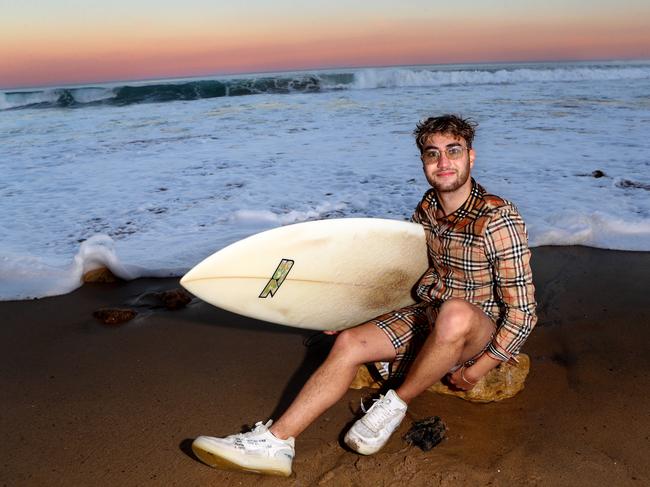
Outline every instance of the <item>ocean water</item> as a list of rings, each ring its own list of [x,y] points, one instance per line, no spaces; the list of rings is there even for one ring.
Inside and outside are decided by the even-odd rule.
[[[531,245],[583,245],[613,249],[650,251],[650,61],[634,62],[428,66],[287,73],[0,91],[0,299],[23,299],[67,293],[80,286],[83,272],[104,264],[125,279],[147,276],[178,276],[211,253],[239,239],[268,228],[313,219],[348,217],[408,218],[427,186],[412,135],[416,122],[433,114],[458,113],[478,121],[474,177],[490,191],[515,202],[527,221]]]

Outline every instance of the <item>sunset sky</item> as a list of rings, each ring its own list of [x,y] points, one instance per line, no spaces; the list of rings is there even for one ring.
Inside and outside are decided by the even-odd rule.
[[[140,79],[340,67],[469,62],[612,59],[650,59],[650,0],[546,0],[542,2],[521,0],[479,0],[459,2],[362,0],[311,2],[288,0],[225,1],[213,0],[111,0],[0,0],[0,88],[8,88]]]

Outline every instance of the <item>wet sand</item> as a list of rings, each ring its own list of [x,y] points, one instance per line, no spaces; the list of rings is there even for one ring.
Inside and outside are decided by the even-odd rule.
[[[145,293],[179,287],[176,279],[144,279],[126,283],[89,284],[66,296],[19,302],[0,302],[0,430],[0,486],[75,485],[264,485],[386,486],[463,485],[649,485],[650,371],[650,253],[605,251],[578,247],[545,247],[534,249],[533,265],[539,305],[540,323],[523,349],[533,361],[525,389],[514,398],[486,405],[472,404],[456,398],[425,393],[413,403],[407,419],[382,452],[366,458],[344,449],[340,441],[344,427],[352,421],[360,400],[372,391],[351,391],[297,440],[297,454],[290,479],[214,470],[196,461],[188,446],[198,434],[226,435],[279,413],[326,354],[332,339],[305,331],[266,324],[219,310],[196,300],[184,309],[172,311],[142,307],[134,321],[112,327],[100,324],[91,314],[98,308],[128,306]],[[449,427],[448,438],[428,453],[406,445],[401,439],[413,419],[439,414]]]

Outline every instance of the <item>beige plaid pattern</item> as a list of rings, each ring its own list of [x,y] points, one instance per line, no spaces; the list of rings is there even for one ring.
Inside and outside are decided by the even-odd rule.
[[[417,284],[415,291],[421,301],[415,305],[392,312],[372,320],[387,333],[398,353],[392,368],[400,376],[413,359],[418,348],[416,344],[426,338],[435,320],[439,306],[449,298],[460,298],[478,306],[496,323],[497,331],[486,352],[498,360],[505,361],[515,357],[535,325],[537,320],[529,250],[525,225],[515,206],[507,200],[489,194],[472,179],[471,195],[457,211],[443,218],[436,218],[436,211],[439,206],[434,190],[429,190],[417,206],[411,220],[424,226],[427,237],[430,267]]]
[[[439,205],[434,191],[429,189],[415,210],[412,220],[423,225],[427,236],[431,266],[416,286],[416,293],[421,300],[428,302],[444,301],[453,297],[460,298],[480,307],[497,324],[497,332],[488,350],[493,357],[505,361],[516,355],[535,325],[537,318],[526,227],[518,211],[512,203],[497,196],[491,195],[472,179],[472,188],[468,200],[457,210],[443,219],[436,219],[435,214]]]

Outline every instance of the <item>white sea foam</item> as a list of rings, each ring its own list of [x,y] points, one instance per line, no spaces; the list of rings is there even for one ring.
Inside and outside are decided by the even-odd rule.
[[[244,223],[259,225],[269,224],[273,226],[278,226],[318,219],[333,211],[344,210],[345,204],[334,204],[326,203],[313,209],[304,211],[299,211],[293,210],[282,213],[278,213],[268,210],[238,210],[233,212],[230,219],[234,225]]]
[[[509,84],[515,83],[538,82],[564,82],[587,81],[627,80],[650,79],[650,67],[627,67],[623,68],[585,67],[557,68],[541,69],[519,68],[488,70],[474,69],[453,70],[405,69],[388,68],[380,69],[367,69],[361,70],[354,75],[354,87],[360,89],[462,85]]]
[[[572,212],[553,215],[545,228],[536,229],[530,242],[532,246],[553,245],[579,245],[602,248],[634,250],[647,251],[650,243],[650,220],[621,220],[600,212],[595,212],[589,215]]]
[[[113,89],[103,88],[99,88],[88,87],[84,88],[75,90],[74,98],[77,102],[82,103],[90,103],[110,99],[114,97],[115,93]]]
[[[0,261],[0,295],[5,299],[25,299],[63,294],[78,288],[81,284],[84,273],[102,267],[107,267],[117,276],[126,280],[134,279],[145,274],[146,270],[138,266],[126,265],[118,258],[115,251],[114,242],[110,237],[98,234],[81,244],[78,251],[69,264],[62,266],[56,266],[46,263],[42,259],[32,256],[4,256]]]
[[[480,123],[476,144],[477,158],[473,174],[489,191],[514,201],[526,219],[532,245],[587,245],[613,249],[650,251],[650,138],[646,137],[650,108],[647,79],[621,78],[619,65],[587,68],[599,72],[612,71],[619,77],[570,81],[558,75],[560,68],[570,72],[586,68],[582,65],[557,67],[555,80],[543,80],[538,68],[524,78],[478,88],[462,83],[431,89],[429,85],[406,87],[393,68],[395,88],[328,91],[312,94],[272,94],[123,106],[97,105],[74,110],[54,109],[25,109],[0,112],[0,299],[17,299],[66,293],[79,286],[84,270],[104,264],[123,278],[179,275],[213,252],[241,238],[275,226],[320,218],[361,217],[407,219],[427,186],[411,135],[415,122],[435,112],[457,112],[472,117]],[[478,82],[490,73],[524,71],[522,67],[482,69]],[[367,76],[369,86],[379,87],[380,75],[358,70],[357,79]],[[106,93],[87,91],[89,101]],[[446,67],[447,72],[468,72],[466,68]],[[591,175],[598,169],[603,177]]]

